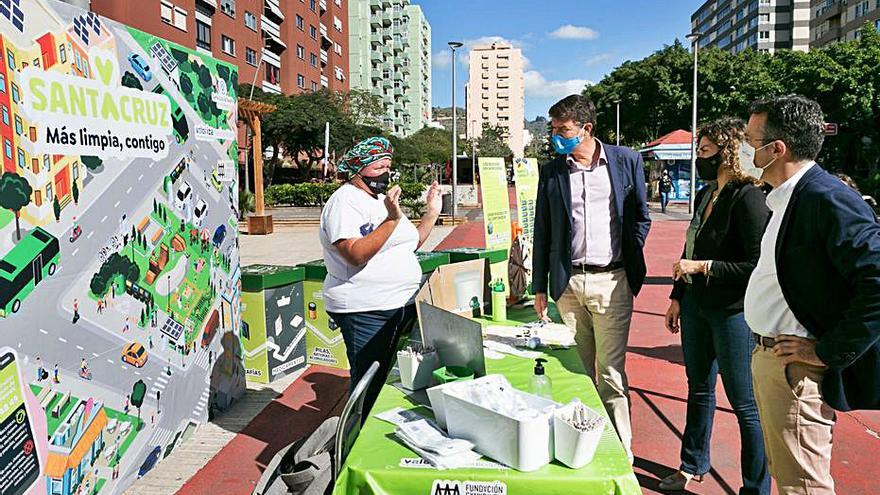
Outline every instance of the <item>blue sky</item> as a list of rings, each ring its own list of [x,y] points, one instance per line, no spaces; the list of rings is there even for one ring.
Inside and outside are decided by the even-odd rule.
[[[467,79],[467,45],[495,39],[508,40],[521,49],[526,60],[525,75],[525,117],[530,120],[545,113],[555,101],[582,88],[586,81],[596,82],[624,61],[641,59],[678,38],[686,42],[684,37],[690,30],[690,16],[704,0],[411,0],[421,6],[432,28],[433,105],[445,107],[451,105],[451,57],[447,42],[453,40],[465,42],[466,46],[457,51],[457,103],[463,107],[464,85]]]

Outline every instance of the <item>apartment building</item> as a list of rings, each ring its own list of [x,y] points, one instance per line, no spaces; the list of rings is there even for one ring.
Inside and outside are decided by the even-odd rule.
[[[410,5],[409,0],[350,0],[349,17],[349,40],[351,76],[350,87],[368,91],[382,99],[385,111],[382,121],[382,125],[398,136],[407,136],[419,130],[431,121],[431,31],[429,23],[418,6]]]
[[[469,54],[469,81],[467,85],[467,125],[468,135],[477,138],[481,137],[483,125],[503,128],[507,135],[507,143],[515,157],[522,157],[525,145],[524,138],[524,97],[523,62],[521,50],[502,43],[494,43],[490,45],[473,46]]]
[[[781,49],[804,51],[809,50],[810,32],[810,0],[706,0],[691,17],[692,31],[700,33],[699,48],[716,47],[735,53],[750,49],[771,53]]]
[[[880,0],[812,0],[811,5],[811,31],[810,48],[821,48],[836,42],[856,39],[859,35],[859,30],[867,23],[872,23],[880,30]]]
[[[348,91],[348,61],[346,16],[348,0],[141,0],[137,1],[91,0],[91,10],[99,14],[238,66],[240,83],[253,83],[266,91],[289,94],[326,88],[336,91]]]

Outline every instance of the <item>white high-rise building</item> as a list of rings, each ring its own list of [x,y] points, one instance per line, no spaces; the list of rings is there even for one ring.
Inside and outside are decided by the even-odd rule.
[[[469,80],[467,88],[467,131],[470,137],[479,138],[482,134],[483,124],[503,128],[507,135],[507,143],[515,157],[522,157],[524,152],[524,100],[523,59],[521,50],[502,43],[494,43],[490,45],[474,46],[469,53]]]

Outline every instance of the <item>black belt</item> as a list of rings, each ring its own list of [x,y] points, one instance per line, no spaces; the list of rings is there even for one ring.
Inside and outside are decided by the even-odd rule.
[[[603,273],[613,271],[624,267],[623,261],[617,261],[604,266],[594,265],[580,264],[582,265],[574,264],[572,266],[572,270],[585,273]]]
[[[754,339],[757,344],[767,348],[771,348],[775,346],[776,342],[774,338],[766,337],[753,332]]]

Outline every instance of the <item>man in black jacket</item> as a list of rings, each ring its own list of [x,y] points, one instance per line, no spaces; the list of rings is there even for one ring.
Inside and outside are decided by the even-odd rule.
[[[650,227],[642,159],[638,153],[626,148],[604,144],[592,137],[596,120],[595,105],[582,95],[572,95],[555,104],[550,110],[554,146],[560,157],[542,166],[538,186],[534,230],[533,263],[533,288],[536,294],[535,308],[540,318],[547,319],[547,294],[553,297],[564,321],[574,332],[580,357],[589,375],[594,382],[631,460],[631,432],[625,358],[634,297],[642,286],[647,271],[642,250]]]
[[[834,409],[880,408],[880,229],[871,210],[858,194],[814,163],[824,139],[822,110],[817,103],[797,95],[754,102],[745,138],[755,149],[754,165],[764,170],[762,178],[773,187],[766,200],[772,214],[762,240],[761,256],[750,279],[745,298],[745,315],[758,343],[752,357],[753,380],[771,473],[781,494],[834,494],[834,485],[830,471]]]

